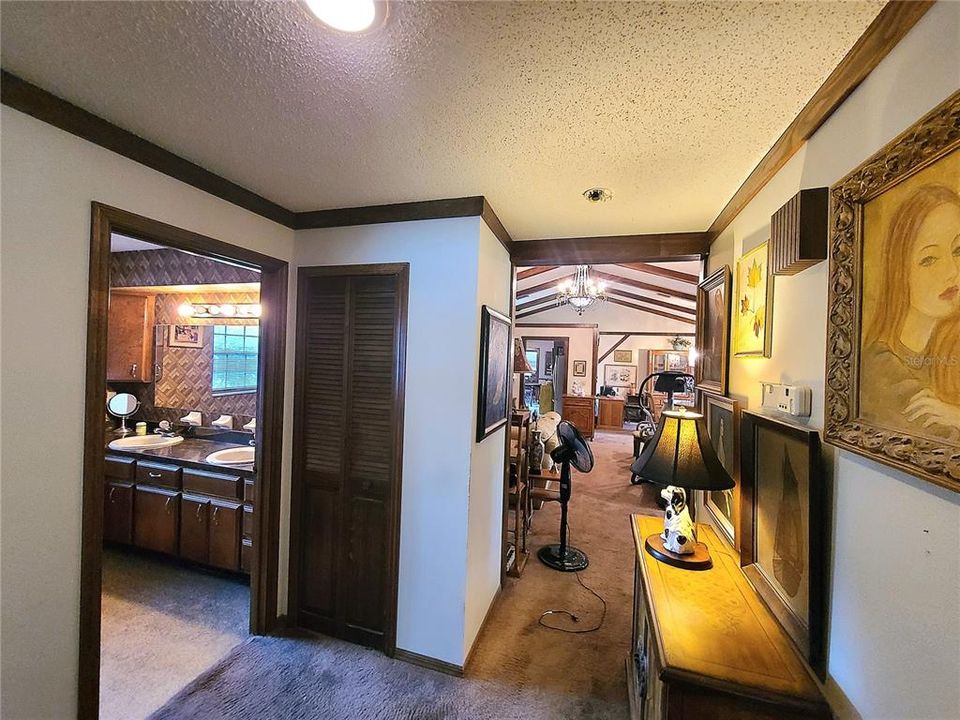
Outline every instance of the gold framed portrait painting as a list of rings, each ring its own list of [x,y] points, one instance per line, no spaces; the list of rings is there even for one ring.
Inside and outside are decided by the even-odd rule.
[[[770,357],[772,344],[772,328],[773,280],[769,274],[768,257],[768,242],[764,242],[741,256],[736,262],[735,294],[733,300],[733,351],[736,356]]]
[[[960,492],[960,92],[953,96],[831,188],[831,251],[828,324],[825,440]]]

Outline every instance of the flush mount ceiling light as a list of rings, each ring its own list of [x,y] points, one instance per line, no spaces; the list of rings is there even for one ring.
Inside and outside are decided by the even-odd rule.
[[[607,201],[612,199],[613,195],[609,189],[600,187],[594,187],[586,190],[582,193],[588,202],[593,203],[598,203]]]
[[[381,24],[386,16],[386,2],[371,0],[301,0],[307,9],[318,19],[326,25],[336,30],[346,33],[361,33],[368,32]]]

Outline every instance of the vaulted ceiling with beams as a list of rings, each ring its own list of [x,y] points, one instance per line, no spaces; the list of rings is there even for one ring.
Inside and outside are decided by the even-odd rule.
[[[591,278],[605,283],[606,303],[610,303],[653,318],[670,320],[668,327],[675,327],[674,321],[689,325],[692,333],[695,318],[696,298],[696,286],[699,279],[699,262],[674,262],[670,263],[637,263],[598,265],[589,267]],[[531,321],[557,307],[558,297],[557,288],[560,283],[574,275],[577,266],[536,266],[517,269],[517,321]],[[596,322],[594,310],[588,309],[581,317],[571,308],[567,308],[570,318],[564,322]],[[551,313],[551,317],[556,318],[557,313]]]
[[[374,33],[353,37],[328,31],[295,2],[3,2],[1,55],[6,70],[292,210],[298,211],[477,195],[486,195],[515,239],[705,230],[734,192],[881,10],[883,0],[727,2],[392,2],[386,24]],[[611,189],[613,200],[591,205],[580,194],[594,185]]]

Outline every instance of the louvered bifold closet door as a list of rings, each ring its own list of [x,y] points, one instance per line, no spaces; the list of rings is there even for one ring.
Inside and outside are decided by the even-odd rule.
[[[321,276],[308,278],[301,328],[300,402],[302,417],[301,541],[298,619],[301,625],[359,643],[387,649],[396,599],[395,563],[399,470],[401,360],[405,288],[402,274],[372,274],[339,277]]]

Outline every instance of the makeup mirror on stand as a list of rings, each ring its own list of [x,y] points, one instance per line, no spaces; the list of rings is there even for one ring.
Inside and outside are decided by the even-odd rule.
[[[107,409],[110,414],[121,419],[121,426],[115,431],[119,434],[125,435],[133,432],[126,424],[126,419],[136,413],[140,406],[140,403],[134,395],[127,393],[118,393],[109,399],[107,403]]]

